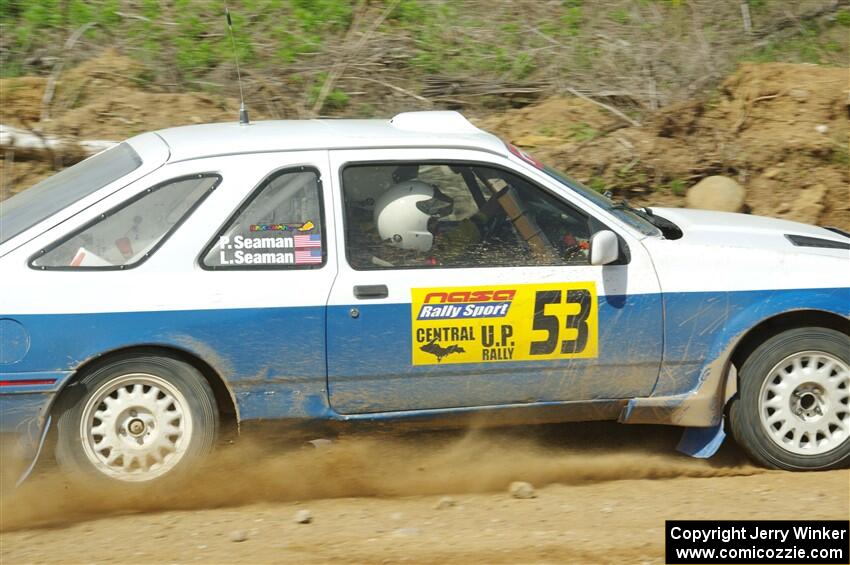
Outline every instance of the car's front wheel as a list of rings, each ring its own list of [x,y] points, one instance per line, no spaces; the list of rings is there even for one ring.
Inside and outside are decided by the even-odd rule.
[[[767,340],[752,353],[741,367],[738,398],[734,399],[730,407],[730,424],[736,441],[757,461],[769,467],[793,470],[822,470],[846,465],[850,456],[850,337],[837,331],[824,328],[798,328],[781,333]]]
[[[179,477],[184,474],[212,450],[218,427],[218,416],[214,396],[207,382],[194,367],[177,359],[155,356],[131,356],[116,360],[84,375],[74,387],[77,392],[63,398],[57,422],[56,459],[62,469],[83,482],[149,484]]]

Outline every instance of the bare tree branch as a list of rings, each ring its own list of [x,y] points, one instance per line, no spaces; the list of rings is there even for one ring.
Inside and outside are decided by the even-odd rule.
[[[332,90],[334,84],[343,73],[350,59],[359,51],[375,31],[398,5],[401,0],[394,0],[385,9],[362,36],[358,42],[347,53],[348,57],[341,60],[336,64],[325,81],[314,105],[311,112],[314,116],[318,115],[324,105],[325,100]],[[352,33],[358,26],[359,21],[366,9],[366,2],[361,2],[361,3],[351,29]],[[346,38],[346,45],[349,38]]]
[[[595,100],[581,93],[572,87],[569,87],[565,90],[576,96],[592,103],[614,114],[635,127],[641,127],[641,123],[631,118],[619,110],[611,106]]]
[[[49,108],[53,98],[57,79],[64,65],[64,57],[60,56],[55,63],[47,84],[42,99],[42,106],[39,120],[44,121],[49,119]],[[75,30],[69,37],[64,46],[63,53],[70,51],[82,35],[89,29],[98,24],[95,22],[88,22]]]

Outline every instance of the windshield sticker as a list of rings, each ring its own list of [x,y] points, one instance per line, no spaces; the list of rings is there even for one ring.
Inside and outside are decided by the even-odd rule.
[[[238,235],[234,237],[226,236],[219,236],[219,258],[221,266],[238,265],[287,265],[322,264],[322,242],[321,235],[315,234],[286,235],[275,234],[263,237]]]
[[[316,227],[310,219],[305,222],[299,223],[286,223],[264,224],[251,224],[249,228],[250,232],[287,231],[309,232]]]
[[[472,287],[412,288],[411,318],[412,322],[412,364],[419,365],[544,360],[579,358],[594,358],[598,356],[598,308],[595,282],[507,285]]]

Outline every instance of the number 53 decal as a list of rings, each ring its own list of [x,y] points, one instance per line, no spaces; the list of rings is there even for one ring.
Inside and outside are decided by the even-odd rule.
[[[595,284],[591,282],[559,285],[555,288],[535,289],[533,318],[531,324],[531,338],[528,349],[528,359],[587,358],[592,358],[598,356],[598,317]]]

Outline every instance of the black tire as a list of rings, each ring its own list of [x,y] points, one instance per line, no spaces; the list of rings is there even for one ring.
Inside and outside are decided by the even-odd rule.
[[[60,467],[73,481],[88,487],[125,485],[142,488],[180,480],[190,473],[213,449],[219,428],[219,417],[213,392],[205,378],[192,366],[176,358],[148,355],[127,355],[94,368],[63,392],[56,409],[56,460]],[[101,442],[107,439],[119,446],[116,454],[124,450],[134,466],[121,476],[118,466],[124,463],[123,455],[114,465],[104,461],[112,452],[110,448],[100,449],[101,444],[87,438],[97,438],[97,433],[84,431],[83,418],[87,415],[91,426],[101,427],[109,436],[101,435]],[[151,450],[155,450],[164,461],[157,464]],[[137,441],[143,457],[135,453]],[[168,445],[174,445],[174,453],[167,453]],[[170,433],[182,425],[182,432]],[[95,395],[103,400],[95,402]],[[143,470],[149,464],[150,471]]]
[[[823,453],[809,455],[794,452],[779,445],[769,434],[760,417],[760,396],[764,390],[769,391],[772,383],[764,383],[769,378],[777,379],[773,369],[793,355],[808,352],[821,352],[843,362],[845,367],[850,367],[850,337],[832,329],[810,327],[788,330],[767,340],[752,352],[740,369],[738,396],[731,401],[729,412],[731,430],[738,444],[757,462],[769,468],[801,471],[822,470],[847,467],[850,462],[850,438],[845,436],[836,446]],[[827,408],[824,414],[833,413],[842,419],[845,431],[850,425],[850,408],[847,403],[850,390],[845,381],[839,395],[824,396]],[[796,416],[791,408],[794,396],[788,391],[788,426],[803,425],[801,416]],[[782,424],[776,423],[775,436],[780,437]],[[776,404],[784,409],[785,397],[780,396]],[[812,362],[810,357],[802,357],[801,363]],[[772,414],[766,405],[766,416]],[[774,384],[783,382],[780,378]]]

